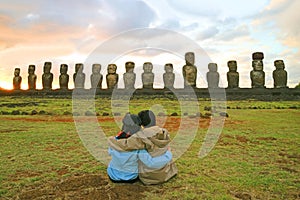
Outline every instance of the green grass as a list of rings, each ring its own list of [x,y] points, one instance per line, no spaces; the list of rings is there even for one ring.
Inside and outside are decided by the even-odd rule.
[[[180,116],[182,109],[181,111],[180,102],[184,105],[185,110],[190,111],[189,115],[196,111],[188,109],[188,106],[195,105],[194,101],[180,100],[173,100],[169,98],[155,98],[157,99],[150,98],[142,100],[139,98],[130,99],[127,103],[125,100],[111,100],[110,98],[82,99],[75,101],[71,97],[67,99],[63,98],[59,99],[53,98],[43,98],[25,97],[19,96],[21,97],[1,97],[0,108],[0,112],[3,111],[10,113],[17,110],[21,112],[27,112],[30,114],[32,110],[40,111],[44,111],[53,115],[61,115],[65,112],[76,112],[78,109],[83,116],[86,111],[96,112],[101,115],[106,112],[112,115],[112,112],[118,112],[122,115],[129,111],[135,113],[139,112],[141,107],[148,109],[151,108],[158,112],[164,112],[169,115],[174,112],[177,112]],[[246,101],[231,101],[213,104],[218,106],[227,107],[231,110],[236,109],[286,109],[293,108],[300,109],[300,101],[287,101],[267,102],[251,100]],[[204,107],[209,107],[213,105],[210,101],[200,99],[198,103],[200,111],[204,112]],[[72,103],[77,102],[73,109]]]
[[[146,199],[233,199],[243,195],[249,195],[253,198],[264,199],[295,199],[300,197],[300,150],[299,121],[300,109],[287,109],[293,106],[300,107],[300,102],[270,102],[248,101],[231,101],[225,103],[231,108],[227,110],[229,117],[226,122],[218,142],[209,155],[202,159],[197,156],[207,130],[206,126],[202,127],[201,122],[206,124],[207,120],[200,120],[200,127],[194,140],[189,148],[176,162],[179,172],[177,176],[165,184],[158,186],[150,186],[151,191],[145,191]],[[36,106],[29,105],[19,108],[12,108],[5,106],[0,106],[0,111],[11,111],[17,109],[28,112],[33,109],[54,113],[50,116],[46,115],[26,116],[0,115],[0,197],[9,198],[16,196],[20,191],[79,174],[98,174],[106,177],[106,166],[93,158],[84,147],[77,133],[76,128],[71,116],[61,116],[64,111],[72,112],[72,99],[32,98],[22,98],[2,97],[0,105],[16,103],[33,102],[40,104]],[[168,115],[174,112],[181,113],[179,102],[166,99],[132,99],[129,104],[129,111],[136,113],[142,109],[157,108],[156,112],[160,112],[162,107]],[[118,133],[118,127],[111,116],[105,118],[99,117],[100,124],[108,136]],[[109,99],[96,99],[96,112],[111,112],[111,103]],[[210,101],[199,101],[199,108],[201,112],[206,112],[203,107],[212,105]],[[172,138],[177,130],[169,128]],[[117,109],[123,116],[123,109]],[[119,107],[124,106],[119,103]],[[256,107],[262,109],[252,109]],[[92,107],[83,109],[92,109]]]

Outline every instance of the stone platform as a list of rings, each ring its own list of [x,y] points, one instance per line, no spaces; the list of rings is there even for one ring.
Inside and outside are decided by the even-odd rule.
[[[171,90],[165,89],[136,89],[132,90],[122,89],[117,89],[113,90],[107,89],[98,90],[90,89],[61,90],[58,89],[54,90],[35,90],[31,91],[27,90],[12,91],[0,90],[0,96],[28,96],[35,97],[68,98],[72,98],[74,95],[79,96],[95,96],[95,98],[99,98],[104,97],[108,98],[113,97],[128,97],[132,98],[132,97],[149,99],[154,98],[170,98],[174,99],[183,98],[193,98],[197,97],[209,100],[209,99],[226,100],[249,100],[247,99],[256,100],[268,101],[293,100],[300,100],[300,89],[292,88],[284,88],[280,89],[270,88],[255,88],[257,89],[249,88],[229,89],[217,88],[219,89],[196,88],[194,89],[175,89]]]

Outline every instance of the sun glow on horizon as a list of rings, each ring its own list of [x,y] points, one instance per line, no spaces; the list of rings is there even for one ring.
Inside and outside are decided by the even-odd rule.
[[[12,90],[13,88],[13,84],[11,82],[5,81],[0,81],[0,88],[6,90]]]

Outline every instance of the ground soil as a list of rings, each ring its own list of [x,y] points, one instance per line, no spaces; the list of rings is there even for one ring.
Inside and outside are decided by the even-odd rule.
[[[140,199],[144,197],[144,192],[150,189],[144,185],[140,182],[130,183],[112,183],[107,177],[103,177],[99,175],[93,174],[86,174],[84,175],[72,176],[56,182],[47,183],[37,188],[27,188],[22,190],[14,199],[27,200],[54,199],[90,200],[99,199],[109,199],[114,200],[125,199]]]

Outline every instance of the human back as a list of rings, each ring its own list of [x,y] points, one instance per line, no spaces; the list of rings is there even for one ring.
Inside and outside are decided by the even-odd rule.
[[[135,134],[141,130],[140,125],[140,120],[138,116],[130,114],[126,114],[122,121],[123,123],[122,130],[118,135],[114,137],[110,137],[108,141],[109,146],[108,153],[112,156],[112,160],[111,160],[107,169],[108,174],[110,179],[115,182],[131,182],[135,181],[138,177],[138,148],[128,146],[134,149],[129,151],[121,145],[122,143],[115,142],[118,140],[123,140]],[[126,144],[129,145],[131,144]]]
[[[169,134],[167,130],[156,125],[156,118],[153,112],[149,110],[144,110],[137,115],[141,118],[141,123],[144,128],[142,131],[145,137],[149,139],[153,145],[152,148],[146,149],[151,156],[154,157],[161,156],[170,152],[169,144],[171,140]],[[163,166],[156,168],[150,165],[143,161],[144,157],[143,153],[139,152],[139,167],[138,165],[139,173],[139,179],[145,184],[157,184],[162,183],[167,181],[178,173],[178,170],[175,164],[172,160]]]

